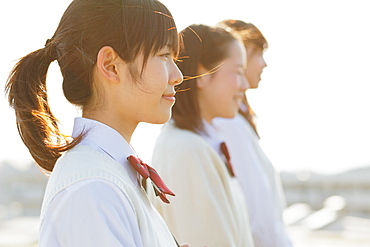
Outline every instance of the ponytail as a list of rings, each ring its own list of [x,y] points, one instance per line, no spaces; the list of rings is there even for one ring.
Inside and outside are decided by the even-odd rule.
[[[8,99],[10,106],[14,108],[16,115],[16,120],[17,128],[22,140],[29,150],[38,165],[47,171],[52,171],[56,161],[61,155],[61,153],[71,148],[77,144],[80,138],[68,143],[67,138],[60,131],[58,127],[58,121],[51,112],[48,101],[48,97],[46,87],[46,76],[50,63],[58,58],[57,44],[48,39],[45,48],[33,52],[20,59],[9,76],[5,90],[8,95]]]

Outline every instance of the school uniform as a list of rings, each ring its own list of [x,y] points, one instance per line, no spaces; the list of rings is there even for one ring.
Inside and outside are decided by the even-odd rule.
[[[87,131],[85,137],[79,145],[65,153],[57,162],[48,182],[42,207],[39,247],[80,247],[84,246],[95,247],[107,246],[112,247],[150,247],[177,246],[170,232],[162,218],[151,204],[140,184],[137,173],[126,159],[130,155],[136,155],[133,149],[117,131],[100,122],[84,118],[76,118],[74,127],[73,136],[77,136],[83,131]]]
[[[249,210],[251,229],[256,247],[291,247],[292,243],[288,235],[282,218],[283,210],[285,207],[285,199],[280,179],[273,166],[262,149],[259,144],[259,138],[252,127],[242,115],[238,114],[234,119],[214,118],[213,123],[218,133],[225,141],[228,146],[235,174],[241,184]]]
[[[249,226],[248,212],[240,185],[236,179],[232,177],[227,167],[219,146],[222,141],[216,138],[210,126],[206,126],[209,135],[204,134],[200,135],[190,131],[177,128],[174,123],[171,121],[164,125],[156,142],[151,165],[155,167],[166,183],[177,196],[170,198],[171,203],[167,205],[158,203],[152,189],[148,185],[148,194],[152,202],[164,219],[174,235],[181,242],[188,242],[190,246],[229,247],[249,247],[254,246]]]

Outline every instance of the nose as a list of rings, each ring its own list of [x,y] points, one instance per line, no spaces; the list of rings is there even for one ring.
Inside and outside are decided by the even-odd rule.
[[[182,73],[175,63],[176,62],[173,62],[171,67],[170,80],[170,84],[175,86],[181,84],[183,81],[183,77]]]
[[[262,60],[263,64],[263,68],[267,67],[267,64],[264,58]]]

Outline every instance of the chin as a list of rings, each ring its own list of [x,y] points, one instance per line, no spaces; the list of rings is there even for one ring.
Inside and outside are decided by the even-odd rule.
[[[169,120],[171,117],[171,113],[167,113],[169,114],[163,114],[162,116],[158,116],[158,117],[152,120],[148,121],[146,121],[147,123],[154,124],[164,124],[169,121]]]
[[[260,80],[257,80],[253,82],[250,82],[250,88],[248,89],[256,89],[260,86],[259,85]]]
[[[228,113],[229,114],[225,114],[222,116],[219,117],[226,118],[233,118],[237,115],[238,109],[237,109],[233,111]]]

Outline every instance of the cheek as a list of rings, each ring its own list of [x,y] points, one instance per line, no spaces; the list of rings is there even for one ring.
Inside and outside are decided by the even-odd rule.
[[[167,87],[168,76],[167,75],[164,71],[157,70],[156,72],[151,74],[151,75],[146,77],[144,82],[145,86],[145,91],[152,95],[158,95],[158,94],[162,95],[166,89]]]
[[[255,70],[256,68],[257,66],[258,68],[260,63],[261,65],[261,58],[254,56],[252,58],[247,61],[247,69],[250,68],[251,70]]]
[[[230,76],[230,79],[228,83],[229,90],[235,92],[235,91],[239,91],[240,87],[241,87],[243,82],[242,80],[242,76],[241,76],[237,74],[233,74],[234,75]]]
[[[214,97],[216,102],[222,98],[227,98],[234,97],[236,91],[238,91],[241,86],[242,81],[240,76],[238,74],[232,73],[220,73],[217,78],[216,77],[211,86],[208,90],[212,97]]]
[[[246,76],[249,77],[253,77],[256,73],[257,69],[255,65],[255,64],[249,66],[248,67],[246,71]]]

